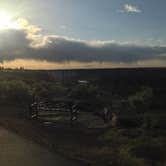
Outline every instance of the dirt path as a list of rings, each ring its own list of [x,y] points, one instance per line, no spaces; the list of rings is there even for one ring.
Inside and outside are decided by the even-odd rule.
[[[21,165],[28,166],[82,166],[84,165],[78,162],[69,160],[56,154],[50,152],[39,145],[25,139],[5,129],[0,127],[0,165],[5,166],[23,166]]]

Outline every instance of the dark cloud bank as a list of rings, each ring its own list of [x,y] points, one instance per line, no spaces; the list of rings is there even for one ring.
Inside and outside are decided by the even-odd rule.
[[[28,59],[41,60],[45,60],[49,62],[63,62],[72,61],[85,62],[83,63],[90,62],[99,62],[126,63],[136,63],[137,61],[152,60],[166,60],[166,47],[159,47],[145,46],[130,44],[114,42],[89,42],[62,37],[54,36],[46,36],[39,34],[35,34],[31,33],[29,34],[22,30],[6,30],[0,33],[0,60],[3,64],[4,61],[9,61],[17,59]]]

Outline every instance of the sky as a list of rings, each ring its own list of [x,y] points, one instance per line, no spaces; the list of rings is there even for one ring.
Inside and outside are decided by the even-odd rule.
[[[1,66],[8,67],[16,67],[21,66],[27,68],[39,69],[76,68],[100,68],[123,67],[155,67],[166,66],[166,23],[165,19],[166,15],[166,0],[28,0],[0,0],[0,58]]]

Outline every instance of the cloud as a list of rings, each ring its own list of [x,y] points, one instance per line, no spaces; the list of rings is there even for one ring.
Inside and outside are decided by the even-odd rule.
[[[141,61],[130,63],[125,63],[107,62],[87,62],[89,63],[73,61],[67,62],[60,62],[62,63],[56,62],[50,62],[43,60],[25,59],[15,59],[17,60],[9,61],[5,61],[3,62],[3,66],[6,68],[16,68],[23,67],[29,69],[76,69],[89,68],[87,69],[94,68],[123,68],[128,67],[126,68],[135,67],[161,67],[165,66],[166,62],[166,61],[160,60],[151,60]]]
[[[139,7],[128,4],[126,4],[123,6],[123,10],[121,10],[122,12],[133,13],[141,13],[142,12],[140,8],[139,10]]]
[[[129,66],[132,64],[140,64],[140,63],[145,65],[151,62],[156,65],[157,62],[162,61],[166,64],[166,47],[162,46],[145,46],[142,42],[136,41],[127,41],[125,42],[112,40],[108,41],[99,41],[101,40],[93,41],[87,41],[78,39],[70,38],[64,36],[52,35],[42,35],[42,29],[34,25],[30,25],[26,20],[20,20],[21,24],[20,28],[16,29],[10,29],[0,32],[0,59],[1,63],[7,63],[8,61],[25,60],[31,61],[31,65],[35,61],[43,62],[43,64],[53,66],[52,63],[57,64],[65,64],[65,66],[73,64],[76,66],[83,64],[86,67],[94,64],[100,66],[100,64],[116,64],[116,66],[125,66],[125,65]]]

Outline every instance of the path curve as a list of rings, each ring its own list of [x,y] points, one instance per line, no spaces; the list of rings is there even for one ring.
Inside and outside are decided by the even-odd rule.
[[[1,127],[0,128],[0,166],[84,166],[84,164],[79,163],[79,162],[67,159],[59,155],[53,153],[44,148],[39,145],[34,143],[34,142],[27,140]]]

